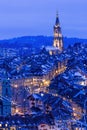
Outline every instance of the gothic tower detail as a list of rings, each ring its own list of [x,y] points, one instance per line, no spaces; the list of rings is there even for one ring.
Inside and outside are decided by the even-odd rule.
[[[61,31],[60,22],[59,21],[58,12],[56,15],[56,21],[54,27],[54,39],[53,46],[55,47],[60,51],[64,50],[63,49],[63,39]]]

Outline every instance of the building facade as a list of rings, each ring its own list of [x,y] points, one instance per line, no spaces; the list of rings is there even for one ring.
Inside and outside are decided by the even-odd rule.
[[[12,96],[10,82],[8,80],[4,80],[2,83],[0,91],[0,115],[2,116],[6,116],[11,114],[11,94]]]

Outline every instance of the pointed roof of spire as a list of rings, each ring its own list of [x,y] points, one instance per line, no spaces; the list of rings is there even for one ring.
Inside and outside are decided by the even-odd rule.
[[[58,11],[57,10],[56,17],[56,23],[54,24],[58,25],[59,23]]]

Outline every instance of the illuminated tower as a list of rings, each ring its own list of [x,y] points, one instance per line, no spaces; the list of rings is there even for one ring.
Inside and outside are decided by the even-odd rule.
[[[59,51],[62,51],[63,49],[63,39],[61,31],[60,22],[59,21],[58,14],[57,12],[56,19],[56,20],[54,28],[54,39],[53,46],[57,48],[58,48]]]

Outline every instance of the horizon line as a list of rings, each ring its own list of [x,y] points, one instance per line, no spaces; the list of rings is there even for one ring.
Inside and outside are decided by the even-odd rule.
[[[7,38],[1,38],[0,41],[9,40],[16,39],[24,37],[55,37],[51,35],[23,35],[25,36],[20,36],[16,37],[15,35],[15,37]],[[63,38],[70,38],[83,39],[87,39],[87,38],[82,38],[75,36],[63,36]]]

